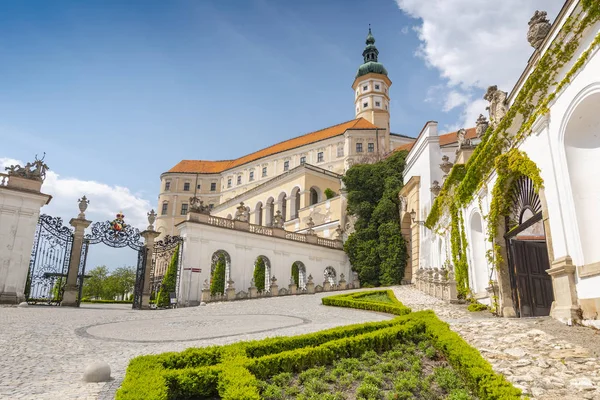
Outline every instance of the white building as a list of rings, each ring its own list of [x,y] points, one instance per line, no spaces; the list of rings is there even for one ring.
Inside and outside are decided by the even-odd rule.
[[[530,22],[527,38],[535,50],[510,95],[490,86],[485,97],[489,102],[490,129],[483,119],[477,121],[477,130],[468,130],[465,137],[457,138],[461,150],[443,144],[434,121],[426,125],[408,155],[401,220],[406,237],[411,239],[413,281],[418,277],[418,269],[454,267],[458,282],[465,273],[470,294],[481,302],[497,306],[500,314],[507,317],[549,315],[564,322],[580,321],[600,327],[600,246],[597,239],[600,220],[600,182],[596,176],[600,168],[600,56],[597,51],[600,40],[600,2],[568,0],[552,25],[545,18],[545,13],[536,13]],[[439,165],[453,168],[447,178]],[[444,155],[450,158],[445,162],[441,161]]]

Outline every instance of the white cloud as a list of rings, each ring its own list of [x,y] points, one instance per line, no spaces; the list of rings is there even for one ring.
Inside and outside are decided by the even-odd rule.
[[[462,107],[460,126],[473,126],[478,114],[485,113],[485,102],[473,96],[473,91],[479,93],[491,85],[497,85],[501,90],[510,91],[524,68],[533,50],[526,39],[529,20],[536,9],[547,11],[550,19],[554,18],[563,4],[564,0],[506,0],[499,2],[484,0],[396,0],[399,8],[412,17],[421,20],[416,30],[422,45],[417,50],[417,55],[423,58],[427,65],[438,70],[447,83],[445,93],[446,99],[442,104],[442,110],[448,111],[456,107]]]
[[[403,26],[405,27],[401,28],[400,32],[405,35],[408,34],[410,28],[407,26]]]
[[[148,200],[137,196],[128,189],[123,187],[110,185],[94,181],[89,181],[61,176],[55,171],[49,170],[42,188],[42,192],[53,196],[49,205],[44,206],[41,211],[49,215],[62,217],[65,222],[77,216],[79,212],[78,205],[78,199],[84,195],[90,200],[89,206],[86,212],[86,219],[94,221],[112,220],[117,212],[122,211],[125,216],[125,220],[134,226],[143,229],[148,225],[146,213],[153,207]],[[9,158],[0,158],[0,171],[4,172],[5,167],[14,164],[25,165],[21,161]]]

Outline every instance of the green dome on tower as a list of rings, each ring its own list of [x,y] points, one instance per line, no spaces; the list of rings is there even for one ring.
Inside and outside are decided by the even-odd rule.
[[[369,31],[366,40],[366,46],[363,52],[363,57],[364,63],[359,67],[355,78],[371,73],[383,74],[387,76],[387,71],[383,65],[378,62],[378,55],[379,53],[375,45],[375,39],[371,32],[371,28],[369,26]]]

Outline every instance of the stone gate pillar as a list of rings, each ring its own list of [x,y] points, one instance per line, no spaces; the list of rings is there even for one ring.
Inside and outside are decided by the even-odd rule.
[[[153,229],[151,224],[146,231],[141,232],[141,236],[145,239],[146,255],[144,275],[144,282],[142,292],[142,300],[141,309],[150,309],[151,284],[150,277],[151,270],[152,264],[152,258],[154,249],[154,245],[155,239],[161,234]]]
[[[24,167],[18,165],[7,168],[8,174],[0,173],[0,304],[18,304],[26,299],[24,294],[34,238],[41,207],[50,202],[51,196],[40,192],[47,167],[42,160],[36,160],[33,164],[29,163]]]
[[[85,219],[85,211],[89,202],[84,195],[79,201],[80,213],[77,218],[72,218],[70,221],[70,225],[74,227],[74,232],[71,256],[70,259],[65,289],[61,303],[61,306],[78,307],[77,295],[78,295],[77,281],[79,269],[81,261],[84,234],[85,230],[91,223],[91,221]]]

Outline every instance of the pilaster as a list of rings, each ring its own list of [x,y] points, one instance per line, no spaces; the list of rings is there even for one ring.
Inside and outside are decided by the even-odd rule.
[[[85,215],[83,218],[72,218],[70,221],[70,225],[74,227],[73,242],[71,255],[64,294],[61,302],[61,306],[74,307],[78,307],[78,301],[77,297],[78,293],[77,282],[79,268],[81,261],[83,242],[83,237],[86,229],[91,223],[91,221],[85,219]]]
[[[143,286],[142,295],[142,302],[141,309],[150,309],[150,305],[151,285],[150,277],[152,262],[152,257],[154,249],[154,242],[156,238],[161,234],[153,230],[146,230],[141,232],[141,236],[145,239],[146,255]]]

